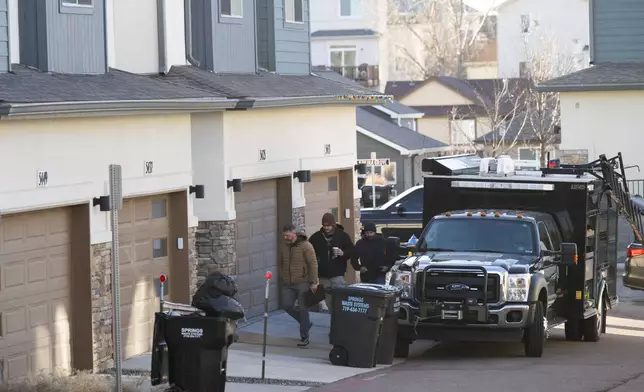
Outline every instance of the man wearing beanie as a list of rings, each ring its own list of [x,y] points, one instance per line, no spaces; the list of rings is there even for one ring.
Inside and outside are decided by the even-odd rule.
[[[351,261],[353,267],[356,271],[360,271],[361,282],[370,283],[385,284],[386,273],[393,266],[395,259],[393,252],[388,249],[387,243],[384,237],[376,233],[376,227],[374,223],[370,222],[363,222],[363,237],[356,243],[354,255]]]
[[[354,246],[350,237],[344,230],[343,226],[337,223],[333,214],[329,213],[325,213],[322,218],[322,225],[321,229],[313,234],[308,241],[313,245],[318,261],[318,274],[321,284],[332,289],[337,287],[346,285],[344,278],[348,261],[352,257]],[[319,305],[322,311],[328,311],[328,307],[331,302],[331,296],[327,294],[326,301],[322,301]]]

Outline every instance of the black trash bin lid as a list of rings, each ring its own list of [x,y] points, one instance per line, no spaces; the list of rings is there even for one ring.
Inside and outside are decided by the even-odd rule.
[[[382,285],[378,284],[362,283],[357,283],[346,286],[334,288],[332,292],[353,295],[361,295],[375,297],[390,297],[394,295],[398,292],[399,288],[392,286]]]

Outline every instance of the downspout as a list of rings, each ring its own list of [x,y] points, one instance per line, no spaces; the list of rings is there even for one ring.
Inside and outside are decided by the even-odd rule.
[[[258,28],[257,7],[257,0],[253,0],[253,4],[254,24],[253,23],[254,31],[254,46],[255,68],[256,72],[257,72],[259,68],[258,59]]]
[[[105,73],[109,73],[109,55],[108,34],[108,6],[107,4],[109,0],[103,0],[103,21],[104,47]]]
[[[309,48],[308,47],[309,54],[308,52],[309,58],[309,75],[313,74],[312,69],[312,64],[311,35],[311,26],[310,7],[310,3],[309,1],[307,5],[308,13],[308,30],[309,38],[308,36]],[[304,5],[305,2],[303,0],[302,4]],[[304,15],[304,12],[302,8],[302,12]]]
[[[157,0],[157,22],[158,44],[159,74],[167,74],[167,58],[166,35],[166,7],[165,0]]]
[[[186,58],[190,64],[196,67],[200,67],[200,63],[193,57],[192,50],[192,21],[191,0],[184,0],[185,26],[185,46]]]

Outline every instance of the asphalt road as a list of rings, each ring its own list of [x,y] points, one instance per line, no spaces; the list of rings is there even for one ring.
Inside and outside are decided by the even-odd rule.
[[[381,371],[377,371],[310,390],[312,392],[389,392],[393,391],[410,392],[503,392],[509,391],[532,392],[644,392],[644,291],[633,291],[621,286],[621,267],[618,274],[620,303],[618,307],[609,311],[607,332],[598,343],[565,341],[563,330],[559,328],[552,331],[542,358],[526,358],[521,344],[455,343],[434,345],[427,342],[413,343],[410,358],[405,363]]]

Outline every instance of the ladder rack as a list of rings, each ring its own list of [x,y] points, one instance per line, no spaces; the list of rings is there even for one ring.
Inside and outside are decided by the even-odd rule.
[[[599,159],[589,163],[580,165],[562,165],[556,168],[541,168],[543,178],[549,174],[560,174],[575,175],[579,178],[585,174],[589,174],[603,181],[605,189],[609,190],[609,194],[612,199],[617,204],[619,213],[625,217],[631,226],[637,240],[640,244],[643,241],[642,232],[644,232],[643,220],[644,208],[634,202],[631,197],[626,178],[621,151],[618,155],[612,158],[607,158],[605,154],[600,155]]]

